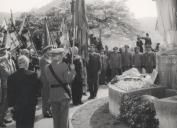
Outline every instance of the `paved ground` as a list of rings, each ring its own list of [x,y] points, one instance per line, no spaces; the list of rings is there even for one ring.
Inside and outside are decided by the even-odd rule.
[[[73,126],[73,128],[92,128],[92,124],[90,122],[93,115],[97,109],[98,109],[106,103],[108,102],[108,98],[106,97],[107,98],[102,98],[95,100],[92,101],[94,102],[88,102],[90,103],[86,104],[80,108],[78,109],[80,110],[76,111],[76,114],[75,112],[71,121]],[[103,128],[101,127],[96,127],[99,128]],[[103,118],[102,116],[101,118]],[[101,123],[103,123],[102,121]],[[80,118],[81,117],[83,118]]]
[[[36,113],[36,117],[35,128],[53,128],[53,122],[52,118],[44,118],[42,117],[42,113],[41,106],[38,106],[38,109]],[[107,86],[100,86],[98,93],[97,98],[107,97],[108,95],[108,90]],[[71,104],[70,111],[70,120],[71,118],[71,117],[76,110],[83,105],[79,106],[72,106]],[[87,100],[89,95],[88,93],[86,97],[85,95],[83,98],[84,104],[82,105],[89,103],[87,102],[91,102],[91,100],[87,101],[89,100]],[[13,123],[11,124],[6,128],[15,128],[15,124]]]

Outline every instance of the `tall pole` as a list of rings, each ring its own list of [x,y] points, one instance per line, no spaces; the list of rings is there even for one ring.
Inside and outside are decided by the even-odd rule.
[[[75,0],[72,0],[72,2],[71,7],[72,5],[71,9],[72,13],[71,11],[72,15],[73,19],[72,17],[73,23],[73,47],[71,51],[72,53],[72,63],[73,65],[74,56],[74,52],[73,51],[75,46],[76,34],[76,20],[75,22],[76,14],[76,4]]]

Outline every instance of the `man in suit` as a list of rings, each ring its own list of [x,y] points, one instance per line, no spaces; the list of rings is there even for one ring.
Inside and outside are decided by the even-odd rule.
[[[64,53],[64,49],[62,48],[58,48],[56,49],[52,49],[50,53],[52,62],[51,64],[46,66],[45,70],[48,82],[50,86],[49,89],[50,89],[49,94],[49,102],[51,103],[52,113],[53,118],[54,128],[68,128],[69,126],[69,112],[69,106],[70,92],[69,83],[74,79],[75,75],[76,74],[74,65],[72,63],[69,68],[68,65],[64,62],[63,61]]]
[[[88,79],[88,83],[90,95],[89,99],[92,99],[96,97],[97,95],[99,80],[99,76],[101,72],[101,64],[100,55],[94,51],[96,50],[94,45],[93,44],[90,48],[89,59],[87,66]]]
[[[45,71],[46,64],[47,65],[51,63],[51,61],[49,57],[49,53],[52,48],[52,46],[46,46],[43,50],[43,55],[40,60],[39,62],[39,66],[41,70],[40,80],[41,80],[43,86],[42,87],[42,110],[43,116],[48,118],[51,117],[50,103],[48,102],[49,94],[49,87],[46,76]]]
[[[23,55],[18,58],[18,63],[19,69],[15,73],[10,76],[9,77],[7,82],[8,86],[8,100],[9,106],[13,107],[13,108],[15,112],[16,128],[33,128],[34,126],[35,113],[35,109],[37,102],[37,95],[40,90],[40,88],[41,84],[39,79],[38,78],[37,74],[33,72],[28,70],[29,66],[29,60],[25,55],[24,57]]]
[[[1,98],[0,103],[0,126],[2,127],[6,126],[5,123],[9,123],[12,121],[5,119],[8,106],[7,101],[7,80],[9,76],[15,72],[16,68],[14,61],[10,58],[9,54],[6,49],[7,48],[1,48],[0,51],[0,76],[1,86],[0,91],[1,89],[0,98]]]

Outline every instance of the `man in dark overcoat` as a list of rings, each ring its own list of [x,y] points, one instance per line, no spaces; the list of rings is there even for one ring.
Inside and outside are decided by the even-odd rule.
[[[37,102],[37,94],[39,93],[41,84],[39,79],[38,78],[37,74],[33,72],[28,70],[29,64],[29,59],[25,56],[20,56],[18,59],[18,63],[19,69],[15,73],[10,76],[9,77],[7,82],[8,88],[8,100],[9,106],[11,106],[14,110],[15,112],[16,128],[33,128],[34,126],[35,114],[35,110]]]
[[[83,69],[84,71],[83,62],[81,56],[78,55],[78,48],[76,47],[72,47],[72,49],[71,49],[73,56],[74,54],[73,62],[75,66],[76,74],[76,75],[72,83],[71,90],[72,88],[72,99],[73,105],[77,105],[82,104],[82,100],[81,102],[83,91],[83,86],[84,80]]]
[[[90,95],[89,99],[92,99],[96,97],[97,95],[98,88],[99,82],[99,75],[101,71],[101,64],[100,55],[94,51],[96,50],[94,45],[93,44],[90,48],[89,59],[87,66],[87,71],[88,83]]]

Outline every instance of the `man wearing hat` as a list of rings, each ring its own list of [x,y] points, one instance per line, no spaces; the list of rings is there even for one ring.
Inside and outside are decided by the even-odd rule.
[[[118,47],[114,47],[113,50],[114,51],[110,54],[109,61],[109,66],[111,70],[111,79],[117,75],[120,75],[121,73],[122,64],[121,55],[122,54],[118,53]]]
[[[10,58],[8,53],[7,52],[6,48],[1,48],[0,51],[0,77],[1,85],[0,102],[0,126],[3,127],[5,126],[5,123],[9,123],[12,122],[6,119],[5,118],[8,106],[7,99],[7,81],[8,77],[16,71],[16,68],[14,63],[12,59]]]
[[[41,72],[40,79],[43,85],[42,88],[42,112],[44,117],[51,117],[50,103],[48,102],[49,94],[49,87],[46,76],[45,71],[46,64],[47,65],[51,63],[51,62],[50,58],[49,53],[52,49],[54,47],[50,46],[46,46],[43,50],[43,55],[40,59],[39,64],[39,68],[40,66]]]
[[[132,55],[129,51],[129,46],[127,45],[126,44],[124,48],[126,49],[125,50],[122,54],[122,63],[123,71],[129,70],[132,66]]]
[[[87,66],[87,73],[88,83],[90,95],[89,99],[92,99],[96,97],[97,95],[99,80],[99,76],[101,72],[101,64],[100,55],[94,51],[96,51],[96,50],[94,45],[90,46],[89,60]]]
[[[50,87],[49,88],[49,102],[51,103],[52,113],[53,118],[54,128],[68,128],[69,126],[69,121],[68,117],[69,111],[69,103],[71,95],[69,84],[74,79],[75,75],[76,74],[74,65],[72,63],[69,68],[68,65],[64,62],[62,61],[64,56],[64,49],[62,48],[58,48],[50,51],[51,59],[52,60],[51,64],[46,66],[46,71],[45,71],[48,82]]]
[[[151,49],[151,45],[147,45],[145,50],[147,51],[143,54],[142,65],[146,72],[147,73],[152,73],[153,71],[154,68],[155,70],[156,66],[156,57],[154,53],[153,53]]]

